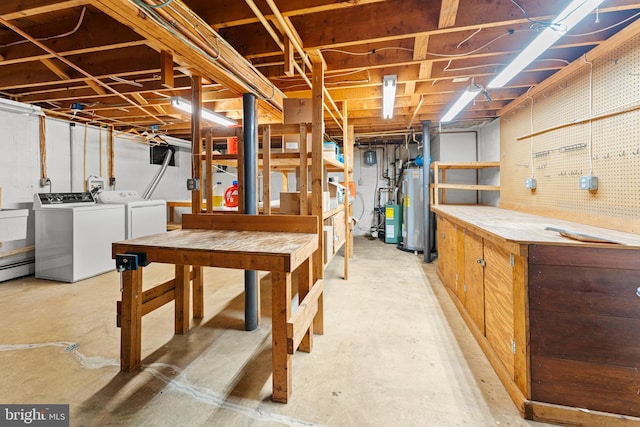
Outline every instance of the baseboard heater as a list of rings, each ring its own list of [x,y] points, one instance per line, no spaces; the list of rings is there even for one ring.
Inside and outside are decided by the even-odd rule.
[[[13,268],[31,264],[35,264],[35,257],[31,258],[30,258],[18,261],[5,265],[0,266],[0,271]]]
[[[35,257],[32,257],[6,264],[0,266],[0,282],[10,280],[16,278],[34,274],[35,270]]]

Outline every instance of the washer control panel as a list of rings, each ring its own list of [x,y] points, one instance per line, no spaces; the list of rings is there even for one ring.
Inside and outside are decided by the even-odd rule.
[[[36,196],[41,206],[49,205],[53,205],[68,204],[73,203],[75,204],[80,203],[95,204],[95,200],[91,192],[75,192],[73,193],[38,193]]]

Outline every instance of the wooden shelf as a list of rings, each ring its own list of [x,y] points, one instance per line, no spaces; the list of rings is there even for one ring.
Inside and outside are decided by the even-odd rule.
[[[283,153],[271,153],[271,170],[276,171],[294,171],[300,164],[299,157],[299,153],[295,152],[285,152]],[[236,154],[213,154],[213,164],[231,167],[237,167],[238,155]],[[344,164],[336,160],[325,157],[324,160],[324,167],[331,172],[342,172],[344,169]],[[258,167],[262,169],[263,163],[263,154],[258,152]],[[307,154],[308,159],[311,159],[311,153]],[[205,153],[203,153],[203,160],[205,156]]]
[[[446,198],[446,189],[459,190],[484,191],[500,191],[500,185],[466,184],[458,184],[446,183],[446,171],[453,169],[475,169],[500,168],[500,162],[432,162],[430,166],[433,171],[434,183],[430,185],[430,201],[431,205],[438,206],[441,202],[445,204]],[[440,190],[442,190],[442,195],[440,198]]]
[[[339,205],[338,208],[323,212],[323,220],[325,220],[331,217],[344,210],[344,205]]]
[[[495,168],[500,168],[500,162],[434,162],[429,166],[433,169],[472,169]]]
[[[334,259],[340,249],[345,245],[346,241],[346,239],[342,239],[337,245],[338,246],[334,246],[333,253],[324,264],[326,266]]]
[[[301,152],[274,152],[271,148],[271,137],[287,135],[299,135],[299,141],[310,141],[306,136],[313,135],[313,130],[322,123],[319,113],[315,125],[301,123],[280,125],[274,124],[261,126],[263,152],[257,154],[257,167],[263,171],[267,169],[271,172],[278,172],[282,174],[282,188],[288,188],[288,173],[295,173],[300,194],[311,193],[309,216],[314,212],[324,220],[329,220],[335,224],[344,235],[336,250],[345,247],[344,268],[344,278],[348,280],[348,258],[353,257],[353,235],[350,216],[352,209],[352,205],[341,204],[335,209],[323,212],[323,192],[326,191],[327,173],[343,173],[345,182],[352,181],[353,166],[349,166],[353,143],[343,145],[345,163],[340,162],[334,156],[330,157],[321,151],[324,147],[319,145],[314,152],[305,152],[305,144],[300,144]],[[239,154],[213,154],[213,146],[209,138],[205,150],[200,153],[203,168],[208,171],[215,170],[216,166],[237,167],[239,179],[242,174],[243,165]],[[314,278],[323,278],[322,259],[324,255],[322,230],[319,233],[320,249],[314,253]],[[271,173],[263,173],[262,192],[262,200],[271,200]],[[345,123],[344,141],[354,141],[353,126],[349,126]],[[258,209],[263,215],[279,214],[279,209],[268,208]],[[244,190],[243,182],[239,180],[239,192]],[[177,204],[170,209],[171,219],[173,219],[173,210]],[[213,183],[209,181],[207,188],[213,187]],[[213,193],[206,195],[212,199]],[[214,175],[209,172],[206,177]]]

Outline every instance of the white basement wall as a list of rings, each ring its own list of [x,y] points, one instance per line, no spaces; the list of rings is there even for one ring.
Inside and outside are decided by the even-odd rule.
[[[0,186],[2,190],[2,209],[32,208],[34,193],[50,192],[49,186],[40,187],[41,167],[39,117],[25,112],[9,112],[0,108]],[[51,192],[83,191],[85,175],[100,175],[100,159],[102,154],[102,176],[107,178],[108,159],[106,153],[108,130],[82,124],[71,126],[69,122],[47,118],[46,123],[46,175],[51,179]],[[160,166],[150,164],[149,146],[143,143],[143,137],[134,142],[130,135],[117,134],[114,142],[116,189],[135,190],[142,194]],[[191,156],[188,148],[178,148],[176,152],[176,166],[167,169],[152,198],[170,200],[190,200],[191,194],[186,188],[186,179],[191,176]],[[33,272],[33,251],[9,257],[0,257],[0,281]],[[34,216],[32,211],[29,217],[27,239],[1,243],[0,253],[29,246],[34,244]],[[7,266],[23,263],[18,269]],[[100,135],[102,131],[102,153],[100,150]],[[85,128],[86,132],[86,167],[85,162]]]

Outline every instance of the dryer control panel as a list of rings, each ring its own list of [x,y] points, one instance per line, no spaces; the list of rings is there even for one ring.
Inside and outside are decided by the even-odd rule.
[[[35,195],[34,202],[39,203],[40,206],[69,204],[71,203],[76,204],[80,203],[95,204],[95,200],[91,192],[75,192],[73,193],[39,193]]]

